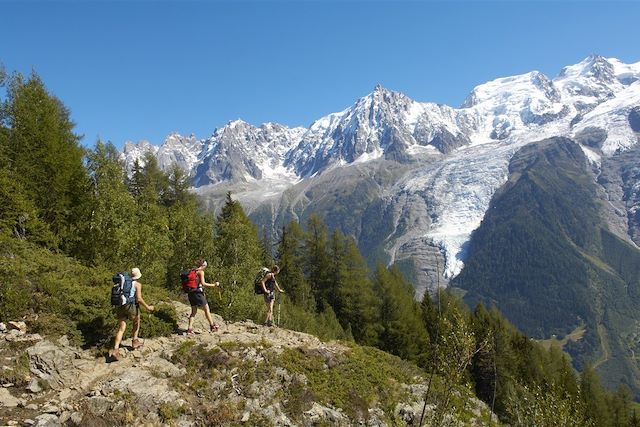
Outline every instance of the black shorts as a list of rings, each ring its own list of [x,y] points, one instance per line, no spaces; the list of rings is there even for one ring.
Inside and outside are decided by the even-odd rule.
[[[204,292],[198,291],[188,292],[188,297],[191,307],[203,307],[207,305],[208,303],[205,295]]]
[[[272,290],[265,294],[264,293],[264,297],[265,303],[269,303],[270,301],[275,300],[275,292]]]

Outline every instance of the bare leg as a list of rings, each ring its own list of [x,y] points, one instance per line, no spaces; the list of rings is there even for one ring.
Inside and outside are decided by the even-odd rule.
[[[118,329],[115,336],[114,346],[114,350],[117,351],[119,348],[124,333],[126,329],[126,321],[122,320],[118,320]]]
[[[266,321],[268,322],[272,322],[273,318],[273,311],[274,299],[269,300],[267,296],[265,299],[265,302],[267,306],[267,314]]]
[[[138,339],[138,334],[140,329],[141,319],[139,312],[138,314],[134,320],[132,335],[132,341]]]
[[[197,306],[192,306],[191,308],[192,310],[188,320],[188,329],[192,329],[193,323],[195,316],[197,313]]]
[[[210,310],[209,305],[207,304],[203,307],[205,314],[210,326],[213,326],[214,324]]]
[[[264,300],[267,310],[265,321],[265,325],[269,320],[269,307],[270,303],[268,299],[267,295],[264,295]]]

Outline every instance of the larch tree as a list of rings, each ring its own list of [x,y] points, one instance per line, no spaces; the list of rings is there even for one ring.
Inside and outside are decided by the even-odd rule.
[[[39,217],[50,226],[54,234],[60,237],[60,246],[70,253],[78,240],[77,224],[84,220],[88,182],[83,162],[84,149],[79,145],[80,137],[73,132],[74,124],[70,119],[69,110],[55,97],[48,92],[39,76],[33,73],[26,81],[21,74],[14,74],[9,81],[7,92],[7,98],[3,111],[3,119],[6,136],[6,154],[14,177],[38,209]]]

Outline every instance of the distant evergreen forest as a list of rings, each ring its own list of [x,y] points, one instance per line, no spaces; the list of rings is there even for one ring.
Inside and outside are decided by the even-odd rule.
[[[466,289],[465,300],[474,306],[479,301],[487,305],[495,303],[506,317],[531,337],[540,338],[556,335],[562,338],[580,327],[584,332],[580,340],[568,342],[564,349],[573,357],[573,365],[581,371],[592,362],[608,389],[615,389],[620,383],[629,386],[636,397],[640,394],[640,374],[634,352],[638,352],[637,326],[640,321],[640,251],[611,232],[603,216],[602,200],[593,178],[587,171],[587,160],[578,144],[566,138],[554,138],[525,146],[513,158],[510,165],[511,179],[494,197],[480,227],[473,233],[464,270],[452,281],[452,285]]]
[[[163,173],[152,156],[126,174],[117,149],[109,142],[97,141],[91,150],[81,146],[66,106],[47,90],[39,75],[1,74],[0,81],[7,90],[0,111],[0,322],[24,318],[32,331],[52,336],[66,335],[77,344],[87,347],[107,348],[113,335],[116,321],[109,304],[110,280],[113,272],[141,268],[146,300],[156,305],[157,311],[143,314],[141,336],[150,337],[175,333],[177,313],[167,301],[180,298],[179,272],[201,257],[208,259],[207,279],[222,282],[222,290],[207,291],[212,310],[228,320],[264,320],[265,308],[261,297],[253,293],[253,278],[261,266],[276,263],[283,269],[277,280],[286,291],[281,297],[275,313],[281,327],[307,332],[325,339],[339,339],[380,349],[415,363],[439,387],[425,397],[439,409],[434,426],[445,419],[447,412],[460,405],[453,387],[468,387],[497,414],[501,422],[516,426],[640,426],[630,390],[622,385],[615,393],[605,392],[595,371],[588,365],[577,375],[565,354],[556,346],[547,349],[517,330],[496,309],[478,305],[472,313],[459,299],[444,291],[416,302],[412,284],[394,267],[379,265],[371,272],[352,237],[328,229],[321,217],[311,216],[304,225],[293,221],[283,227],[276,242],[257,229],[231,194],[217,217],[203,210],[190,190],[189,177],[177,167]]]

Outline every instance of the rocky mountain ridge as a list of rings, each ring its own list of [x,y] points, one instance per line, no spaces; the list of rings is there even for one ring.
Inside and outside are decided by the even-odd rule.
[[[194,338],[182,334],[146,340],[140,349],[130,350],[130,340],[125,340],[121,349],[125,357],[117,362],[105,363],[105,358],[94,350],[84,350],[71,346],[66,338],[48,339],[16,330],[0,333],[0,352],[4,357],[0,374],[3,383],[0,389],[0,424],[33,426],[128,425],[255,425],[308,426],[322,424],[387,426],[398,422],[415,426],[421,414],[426,381],[416,368],[401,368],[384,388],[390,396],[397,392],[401,397],[389,408],[389,402],[379,401],[368,402],[355,397],[348,407],[338,399],[343,391],[339,384],[333,384],[334,404],[329,403],[320,390],[314,389],[314,379],[306,376],[302,370],[304,363],[318,363],[317,371],[338,371],[344,366],[359,366],[355,355],[372,351],[336,342],[324,342],[308,334],[256,325],[251,322],[226,323],[216,315],[221,327],[218,333],[199,333]],[[467,409],[462,412],[469,425],[484,425],[488,412],[486,406],[463,390],[457,393],[466,403]],[[373,369],[395,369],[404,362],[376,350]],[[204,318],[196,317],[196,330],[207,330]],[[175,302],[179,312],[189,312],[188,306]],[[461,425],[462,421],[452,416],[453,425]],[[427,404],[427,418],[435,406]],[[351,381],[360,382],[368,380],[355,376]],[[339,373],[341,377],[352,375]]]
[[[199,141],[172,134],[159,149],[147,143],[125,145],[124,154],[128,164],[146,152],[153,152],[164,166],[172,159],[192,173],[194,189],[211,209],[217,210],[230,190],[259,225],[274,232],[291,219],[303,221],[312,212],[322,214],[330,225],[354,236],[372,264],[378,261],[403,263],[411,270],[418,287],[418,294],[459,274],[464,265],[467,244],[472,231],[478,227],[495,191],[507,181],[509,160],[517,150],[528,143],[556,136],[570,137],[579,143],[594,166],[601,169],[602,159],[615,157],[638,143],[636,112],[640,105],[640,63],[626,64],[616,59],[592,55],[579,63],[566,67],[553,79],[537,71],[494,80],[475,87],[460,108],[414,101],[405,95],[379,86],[345,110],[318,119],[308,129],[269,124],[256,127],[241,121],[230,122],[207,139]],[[632,242],[631,234],[621,231],[621,236]],[[344,208],[357,215],[356,219],[344,214]]]

